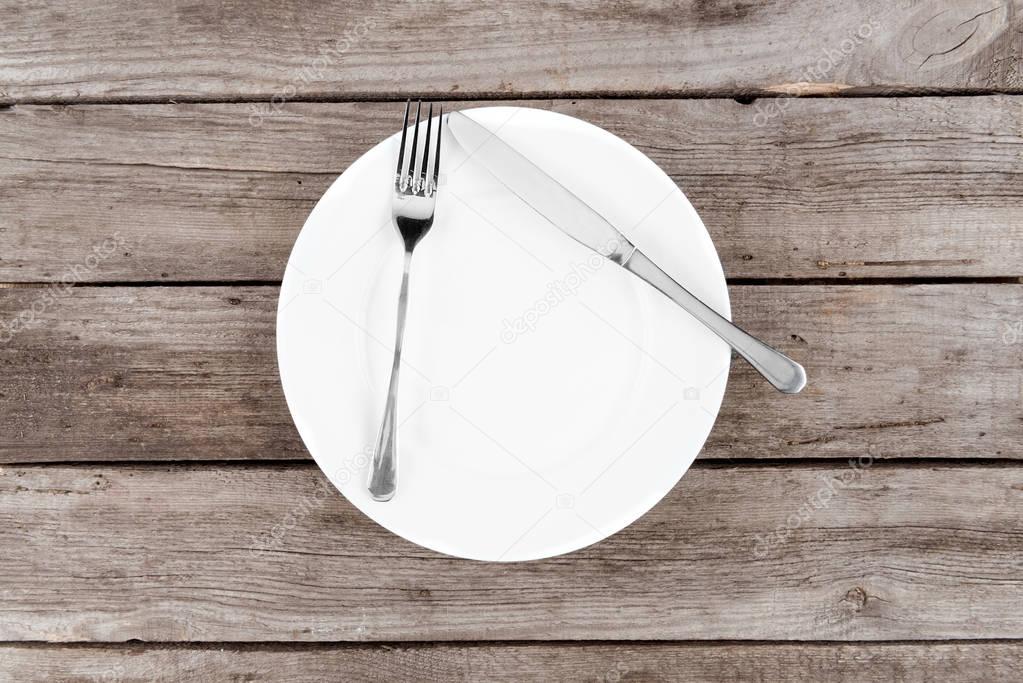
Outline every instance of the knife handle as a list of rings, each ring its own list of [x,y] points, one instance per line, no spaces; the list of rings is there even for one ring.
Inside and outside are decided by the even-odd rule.
[[[712,331],[747,361],[779,391],[791,394],[800,392],[806,386],[806,374],[804,368],[795,361],[749,334],[722,316],[686,289],[661,269],[637,248],[622,266],[642,279],[687,311]]]

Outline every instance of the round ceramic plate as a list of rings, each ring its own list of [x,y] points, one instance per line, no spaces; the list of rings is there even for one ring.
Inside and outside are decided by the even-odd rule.
[[[366,478],[384,406],[392,358],[403,245],[390,217],[393,172],[398,146],[397,133],[371,149],[340,176],[314,208],[297,240],[286,270],[278,307],[277,346],[283,388],[298,430],[318,465],[351,503],[384,527],[414,543],[452,556],[493,561],[529,560],[571,552],[612,535],[648,511],[677,483],[699,452],[715,420],[725,388],[730,360],[729,348],[670,301],[631,274],[572,241],[498,183],[456,144],[445,144],[435,224],[414,254],[399,396],[399,477],[397,495],[389,502],[374,502],[366,490]],[[727,289],[716,251],[696,212],[671,179],[641,152],[607,131],[568,116],[537,109],[494,107],[466,111],[599,211],[667,272],[722,314],[729,316]]]

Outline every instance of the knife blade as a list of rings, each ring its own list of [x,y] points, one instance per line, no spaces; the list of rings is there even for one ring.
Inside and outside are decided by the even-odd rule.
[[[506,188],[569,237],[605,257],[639,277],[687,311],[727,343],[775,387],[785,393],[799,393],[806,385],[806,371],[795,361],[744,331],[716,312],[661,269],[605,218],[571,191],[489,129],[461,112],[452,112],[448,119],[448,131],[470,158],[486,169]]]

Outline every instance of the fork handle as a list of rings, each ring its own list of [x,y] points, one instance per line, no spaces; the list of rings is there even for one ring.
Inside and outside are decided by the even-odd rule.
[[[397,482],[397,397],[399,372],[408,300],[408,286],[412,252],[405,250],[403,273],[398,304],[396,337],[392,368],[386,404],[376,449],[374,453],[368,485],[368,489],[373,499],[382,502],[390,500],[395,494]]]
[[[622,266],[641,278],[679,305],[712,331],[747,361],[780,392],[792,394],[800,391],[806,386],[806,372],[800,364],[739,328],[691,293],[661,269],[637,248]]]

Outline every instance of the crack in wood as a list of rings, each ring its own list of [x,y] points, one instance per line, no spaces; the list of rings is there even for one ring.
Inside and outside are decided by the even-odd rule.
[[[922,426],[944,423],[945,417],[938,417],[929,419],[883,422],[861,425],[845,426],[839,425],[832,428],[836,430],[875,430]]]

